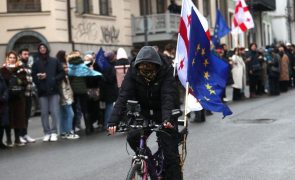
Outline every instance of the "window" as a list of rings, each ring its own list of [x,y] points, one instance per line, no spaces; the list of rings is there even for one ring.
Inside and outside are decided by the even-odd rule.
[[[146,10],[146,15],[152,14],[152,8],[151,1],[147,0],[139,0],[140,2],[140,15],[142,15],[142,17],[145,13]]]
[[[111,1],[112,0],[100,0],[99,3],[100,16],[101,15],[103,15],[108,16],[112,14]]]
[[[81,14],[85,14],[83,13],[89,14],[93,14],[93,0],[76,0],[77,12]]]
[[[204,18],[205,16],[208,22],[209,26],[209,28],[211,23],[210,14],[210,1],[208,0],[203,0],[203,12]]]
[[[11,13],[18,12],[40,12],[41,10],[41,4],[40,0],[7,0],[7,12]]]
[[[165,13],[165,12],[167,9],[167,5],[165,0],[157,0],[157,13]]]

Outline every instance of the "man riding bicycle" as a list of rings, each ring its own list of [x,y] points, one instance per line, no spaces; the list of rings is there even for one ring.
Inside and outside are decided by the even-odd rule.
[[[173,76],[173,69],[163,57],[162,59],[152,46],[144,46],[139,52],[135,59],[131,62],[131,66],[128,71],[122,84],[119,96],[115,104],[108,126],[108,130],[110,134],[115,134],[118,123],[123,119],[126,114],[126,106],[127,100],[135,100],[139,102],[141,109],[141,114],[145,119],[153,120],[158,124],[163,124],[164,128],[162,129],[167,133],[157,133],[158,143],[162,147],[165,161],[164,160],[165,179],[170,180],[181,180],[182,176],[180,164],[180,159],[178,149],[179,137],[178,139],[177,119],[171,118],[171,113],[173,109],[179,108],[179,98],[176,80]],[[127,140],[131,148],[137,153],[139,144],[140,134],[135,131],[128,132]],[[150,174],[152,180],[157,179],[156,174]],[[150,135],[151,131],[146,131],[146,138]],[[148,168],[153,168],[153,165],[149,165]],[[151,152],[146,152],[150,155],[151,155]]]

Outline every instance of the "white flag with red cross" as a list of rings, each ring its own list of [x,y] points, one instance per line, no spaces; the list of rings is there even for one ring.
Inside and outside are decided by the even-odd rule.
[[[191,0],[183,0],[182,3],[181,15],[180,19],[179,30],[177,45],[176,52],[176,56],[175,60],[177,71],[178,77],[181,83],[186,88],[187,76],[188,59],[189,41],[190,28],[191,20],[191,14],[192,8],[196,13],[201,22],[202,25],[207,35],[208,39],[210,39],[210,34],[209,29],[208,22],[205,17],[201,14]],[[188,96],[188,110],[191,111],[198,111],[202,109],[202,107],[198,101],[192,96]]]
[[[234,15],[234,17],[232,21],[232,34],[237,34],[245,32],[249,29],[254,28],[254,22],[251,14],[244,0],[238,0],[236,4]]]

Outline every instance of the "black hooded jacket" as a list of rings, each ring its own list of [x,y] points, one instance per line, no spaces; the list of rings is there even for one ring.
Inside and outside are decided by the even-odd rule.
[[[141,115],[146,118],[154,121],[160,123],[166,120],[171,120],[171,111],[178,107],[178,93],[176,80],[173,76],[173,68],[165,59],[160,57],[154,49],[150,46],[146,46],[141,49],[136,58],[136,59],[131,62],[131,66],[128,71],[125,77],[121,87],[120,93],[113,110],[109,123],[109,125],[117,124],[120,121],[126,116],[126,106],[127,100],[134,100],[138,101],[141,107]],[[148,83],[144,79],[141,75],[140,76],[136,67],[139,63],[144,61],[158,64],[160,68],[155,79]]]
[[[36,85],[38,91],[38,95],[41,97],[43,96],[47,96],[55,94],[59,94],[59,88],[58,88],[60,81],[64,78],[65,74],[65,73],[61,64],[58,60],[54,58],[49,56],[49,52],[48,47],[44,44],[40,44],[38,48],[39,51],[40,46],[43,45],[47,48],[47,52],[44,56],[39,53],[32,67],[32,74],[33,80]],[[46,73],[46,78],[42,80],[38,79],[37,74],[39,73]]]

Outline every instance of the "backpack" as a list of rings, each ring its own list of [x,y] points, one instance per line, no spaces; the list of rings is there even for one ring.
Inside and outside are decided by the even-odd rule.
[[[24,87],[19,84],[21,84],[21,80],[15,75],[12,75],[12,76],[9,81],[8,86],[9,93],[9,97],[17,97],[21,95],[24,91]]]

